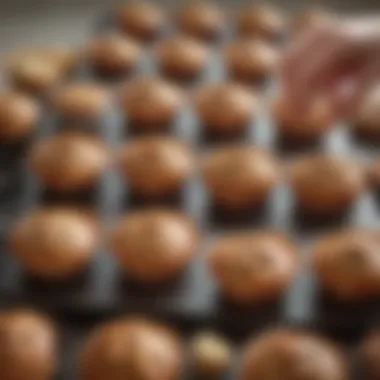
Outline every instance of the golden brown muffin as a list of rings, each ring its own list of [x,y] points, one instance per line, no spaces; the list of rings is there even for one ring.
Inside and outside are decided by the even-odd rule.
[[[66,193],[76,192],[89,189],[99,180],[108,163],[108,153],[104,143],[95,137],[79,133],[71,132],[66,132],[38,142],[31,151],[29,157],[30,165],[32,170],[41,182],[47,189],[59,192]]]
[[[315,380],[348,380],[349,378],[347,362],[342,353],[333,345],[329,342],[315,335],[288,330],[275,330],[264,333],[258,338],[251,341],[245,349],[241,379],[244,380]]]
[[[224,373],[231,365],[233,357],[232,348],[227,341],[226,341],[220,336],[210,331],[206,331],[197,334],[193,337],[191,346],[192,356],[197,372],[202,375],[213,378],[217,377]]]
[[[180,380],[183,363],[183,351],[181,342],[175,333],[168,328],[151,321],[134,318],[125,318],[101,326],[93,332],[85,346],[80,362],[79,380],[120,380],[124,379],[133,380]]]
[[[55,86],[76,66],[78,59],[76,53],[72,51],[63,49],[45,48],[47,49],[36,49],[17,53],[10,58],[7,72],[11,80],[17,88],[31,93],[40,94],[52,89]]]
[[[371,141],[380,141],[380,86],[378,86],[374,88],[374,90],[369,92],[365,97],[355,115],[352,121],[354,132],[360,137],[367,139]]]
[[[263,149],[252,147],[231,146],[219,148],[208,156],[205,161],[204,168],[204,179],[205,185],[209,192],[211,197],[216,204],[225,208],[242,210],[245,208],[262,204],[267,198],[270,192],[276,185],[280,178],[280,171],[276,159],[268,152]]]
[[[378,329],[371,332],[365,339],[362,344],[360,348],[360,365],[363,372],[367,380],[380,380],[380,333]]]
[[[18,221],[10,232],[9,239],[10,248],[12,253],[28,273],[41,278],[50,279],[56,279],[67,278],[81,272],[89,263],[93,256],[98,242],[98,232],[96,224],[86,213],[72,209],[53,208],[39,210],[25,216]]]
[[[64,76],[73,71],[77,67],[80,57],[76,49],[68,48],[70,49],[64,48],[49,48],[51,49],[46,49],[41,53],[55,65],[57,66],[60,71],[61,75]]]
[[[304,111],[302,115],[295,109],[291,105],[287,103],[284,97],[279,97],[276,101],[273,108],[273,117],[281,137],[294,142],[311,142],[316,141],[333,126],[333,119],[332,108],[329,102],[325,99],[319,98],[312,102],[309,109]]]
[[[196,253],[197,241],[197,231],[191,220],[182,214],[170,211],[154,209],[129,214],[120,221],[113,235],[113,250],[123,270],[135,280],[142,283],[150,283],[163,282],[174,278],[184,270]]]
[[[29,310],[13,310],[0,312],[0,371],[2,380],[53,380],[58,368],[58,338],[55,329],[49,320],[44,316],[36,312]]]
[[[278,58],[277,54],[273,47],[266,43],[260,40],[253,40],[244,39],[240,40],[236,40],[228,45],[225,51],[225,63],[227,70],[231,76],[239,80],[248,81],[252,81],[266,79],[276,71]]]
[[[166,23],[166,16],[162,9],[153,2],[143,1],[138,1],[134,0],[123,6],[118,11],[117,17],[120,28],[126,33],[144,42],[149,42],[159,37]]]
[[[137,66],[140,60],[142,53],[141,49],[137,43],[132,39],[127,37],[116,34],[107,34],[99,37],[93,40],[89,45],[87,49],[87,58],[90,64],[98,73],[109,76],[118,76],[131,71]]]
[[[293,22],[292,29],[293,33],[302,35],[302,33],[309,29],[313,29],[329,25],[331,23],[334,21],[333,15],[326,10],[322,8],[310,8],[299,13],[295,18]]]
[[[160,197],[174,194],[179,191],[192,173],[194,164],[194,158],[190,149],[184,142],[172,138],[158,137],[139,138],[138,139],[126,144],[122,152],[120,163],[122,172],[127,179],[129,184],[136,193],[146,197]]]
[[[156,55],[158,65],[164,73],[172,77],[182,79],[193,79],[199,75],[204,70],[206,66],[209,54],[207,48],[201,43],[191,37],[185,36],[175,36],[162,42],[157,49]]]
[[[134,126],[138,126],[142,129],[153,129],[163,127],[168,127],[180,111],[183,101],[183,94],[175,85],[160,78],[141,78],[137,79],[125,88],[123,92],[121,101],[123,110],[125,114]]]
[[[275,299],[283,293],[296,275],[298,264],[296,248],[281,234],[268,231],[249,232],[228,235],[217,240],[209,257],[209,264],[211,271],[223,294],[232,301],[241,304],[253,304]]]
[[[248,37],[262,38],[262,39],[270,41],[276,41],[285,34],[286,28],[286,21],[284,15],[275,7],[263,4],[252,3],[249,6],[242,9],[237,18],[237,28],[238,34]]]
[[[36,130],[38,122],[40,118],[41,111],[37,102],[26,95],[16,92],[8,92],[0,94],[0,142],[5,143],[11,143],[20,141],[28,137]]]
[[[379,235],[372,231],[358,230],[345,230],[330,235],[321,240],[314,249],[314,263],[316,274],[324,289],[335,297],[345,301],[359,301],[368,298],[376,297],[380,295],[380,261],[379,257],[380,241]]]
[[[250,122],[254,120],[258,111],[259,105],[259,101],[256,95],[247,88],[236,83],[231,82],[206,85],[200,89],[196,95],[194,106],[200,120],[207,133],[218,136],[229,135],[238,135],[245,131]]]
[[[380,157],[376,157],[371,164],[368,171],[368,183],[372,186],[377,190],[379,190],[380,188]]]
[[[209,41],[218,37],[222,31],[225,18],[222,11],[219,7],[218,4],[210,1],[195,0],[197,1],[190,1],[180,9],[177,15],[177,26],[181,32],[202,40]]]
[[[366,185],[366,178],[365,173],[359,164],[343,157],[322,155],[310,155],[298,159],[293,166],[290,180],[295,197],[302,209],[311,214],[329,216],[342,213],[352,205],[365,189]]]
[[[94,120],[101,116],[105,111],[107,104],[107,94],[105,89],[99,85],[94,83],[74,83],[63,86],[53,94],[52,102],[59,115],[70,120]]]

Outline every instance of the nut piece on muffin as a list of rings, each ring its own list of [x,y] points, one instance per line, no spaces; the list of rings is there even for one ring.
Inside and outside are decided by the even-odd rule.
[[[216,377],[221,375],[230,367],[233,358],[232,349],[228,342],[218,335],[210,331],[205,331],[197,334],[192,338],[191,345],[191,349],[192,357],[197,373],[209,377]]]

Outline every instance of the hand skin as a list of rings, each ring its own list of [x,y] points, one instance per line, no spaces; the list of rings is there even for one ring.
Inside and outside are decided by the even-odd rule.
[[[331,100],[335,119],[346,118],[356,111],[363,97],[370,86],[380,79],[380,17],[371,19],[359,19],[351,21],[338,22],[308,31],[294,41],[285,52],[282,70],[282,85],[289,107],[293,107],[300,113],[307,109],[315,97],[320,96],[327,97]]]

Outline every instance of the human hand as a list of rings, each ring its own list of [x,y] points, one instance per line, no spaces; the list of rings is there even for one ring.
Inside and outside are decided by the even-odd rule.
[[[373,84],[380,75],[380,28],[378,19],[364,20],[340,22],[323,26],[309,31],[291,44],[285,53],[282,70],[283,89],[289,106],[294,108],[300,113],[307,109],[314,99],[321,96],[328,98],[331,102],[335,118],[346,117],[355,111],[367,89]]]

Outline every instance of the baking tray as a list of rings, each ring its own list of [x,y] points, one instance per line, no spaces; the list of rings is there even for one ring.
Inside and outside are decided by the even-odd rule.
[[[58,313],[52,313],[48,316],[54,321],[59,338],[58,363],[57,373],[53,380],[79,380],[78,372],[81,354],[86,343],[95,329],[101,325],[112,321],[112,319],[100,317],[90,319],[86,316],[81,316],[70,314],[63,316]],[[158,317],[155,321],[165,324],[177,333],[183,343],[184,355],[184,363],[180,380],[186,380],[195,379],[201,375],[197,372],[191,355],[190,348],[191,341],[195,334],[206,331],[211,331],[227,340],[232,350],[232,361],[227,371],[220,376],[221,380],[238,379],[241,366],[242,351],[249,340],[254,339],[264,332],[260,329],[253,329],[249,334],[237,333],[226,331],[217,326],[187,323],[176,318],[164,318]],[[301,326],[300,330],[311,333],[315,333],[330,340],[339,348],[348,361],[351,379],[356,380],[366,380],[358,356],[359,350],[363,337],[355,334],[341,334],[335,331],[322,331],[310,328],[305,330]],[[266,331],[280,327],[276,324],[268,326]],[[143,315],[137,313],[136,317]]]
[[[53,380],[79,380],[78,372],[81,354],[86,343],[95,329],[101,325],[112,321],[112,319],[103,317],[91,318],[70,314],[63,316],[58,313],[50,313],[50,318],[54,321],[59,337],[59,359],[57,373]],[[208,324],[202,325],[180,321],[176,318],[165,318],[157,317],[156,321],[167,325],[176,332],[182,341],[184,352],[184,364],[180,380],[188,380],[197,378],[201,375],[196,371],[190,350],[191,341],[195,334],[206,331],[211,331],[227,340],[232,350],[232,361],[227,371],[220,376],[220,380],[231,380],[239,378],[243,349],[248,341],[256,338],[264,332],[261,328],[254,329],[247,334],[224,330],[217,326],[212,326]],[[359,358],[359,350],[364,337],[360,334],[342,334],[338,331],[323,331],[309,327],[306,329],[302,328],[295,328],[310,333],[315,333],[330,340],[337,346],[348,361],[351,380],[366,380]],[[266,331],[285,326],[276,324],[267,326]],[[137,314],[137,317],[145,315]]]
[[[272,324],[284,323],[330,330],[362,331],[377,323],[380,309],[380,302],[375,302],[345,305],[329,300],[322,294],[311,272],[309,256],[310,248],[319,237],[333,228],[348,226],[375,228],[380,227],[380,212],[375,193],[364,194],[342,220],[333,220],[323,224],[317,224],[296,210],[288,184],[284,183],[273,192],[267,205],[261,210],[251,213],[245,218],[233,218],[214,209],[209,202],[200,177],[194,177],[183,190],[178,199],[168,205],[186,212],[196,220],[205,236],[198,255],[183,274],[173,282],[152,289],[131,283],[119,270],[111,255],[101,248],[86,273],[64,284],[44,283],[25,274],[9,253],[6,246],[6,232],[14,219],[21,213],[47,203],[73,202],[81,206],[89,207],[96,211],[103,225],[107,226],[117,221],[123,214],[135,209],[152,206],[135,199],[128,191],[128,184],[124,182],[114,168],[110,168],[92,191],[76,199],[58,199],[44,192],[28,169],[24,158],[25,146],[2,149],[2,163],[11,162],[13,167],[4,166],[0,180],[0,227],[2,231],[0,263],[0,296],[4,301],[19,304],[29,304],[65,315],[107,316],[123,313],[143,313],[193,324],[219,326],[225,330],[233,330],[243,333]],[[241,228],[263,228],[268,227],[283,230],[299,245],[303,264],[300,274],[284,296],[274,302],[247,308],[230,304],[220,296],[214,282],[208,274],[205,263],[209,246],[218,235]],[[368,162],[376,153],[376,148],[359,143],[353,139],[346,125],[338,125],[317,145],[302,149],[280,142],[267,105],[262,107],[258,120],[250,125],[243,140],[257,146],[264,146],[275,152],[285,164],[302,152],[323,151],[334,154],[355,156],[358,160]],[[218,144],[202,136],[202,129],[190,107],[184,107],[172,126],[172,134],[188,142],[197,152],[203,152]],[[103,136],[112,150],[116,150],[122,141],[133,139],[133,128],[124,120],[117,108],[109,108],[97,125],[96,132]],[[186,85],[190,92],[201,83],[222,81],[226,76],[220,58],[219,50],[215,47],[211,61],[199,82]],[[62,126],[62,121],[47,108],[36,138],[44,138],[57,132]],[[152,50],[148,49],[137,71],[138,75],[159,74],[152,58]],[[113,29],[108,15],[96,24],[96,33]],[[260,90],[269,102],[274,92],[274,83],[268,83]],[[80,79],[93,77],[93,73],[83,64],[76,75]],[[233,36],[231,30],[226,29],[221,40],[215,46],[221,46]],[[107,82],[110,88],[117,87],[121,82]],[[170,28],[165,33],[171,33]]]

